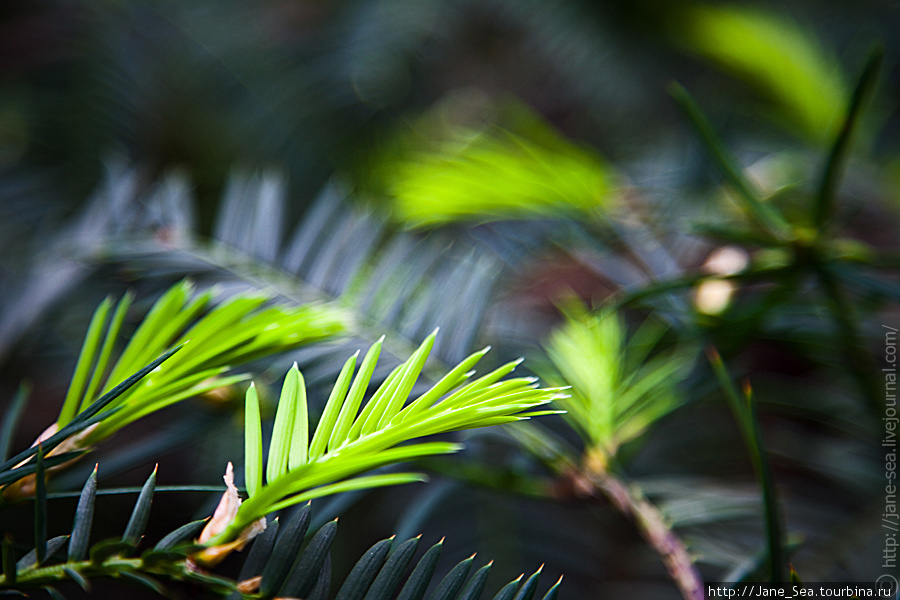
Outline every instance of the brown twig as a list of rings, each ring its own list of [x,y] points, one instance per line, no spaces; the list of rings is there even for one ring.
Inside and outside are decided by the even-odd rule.
[[[588,461],[587,467],[569,474],[573,491],[579,495],[596,497],[602,494],[621,514],[634,523],[641,535],[648,544],[660,557],[673,581],[685,600],[704,600],[703,582],[683,541],[671,528],[657,507],[646,498],[637,486],[628,484],[610,473],[605,467],[605,462]]]

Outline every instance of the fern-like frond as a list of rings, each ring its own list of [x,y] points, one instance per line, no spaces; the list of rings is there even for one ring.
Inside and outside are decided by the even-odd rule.
[[[233,172],[217,212],[211,241],[203,240],[188,228],[191,223],[172,208],[172,194],[178,194],[178,205],[192,205],[195,201],[184,184],[176,184],[172,175],[143,198],[143,214],[137,216],[130,236],[106,235],[107,259],[126,262],[146,278],[181,276],[201,278],[227,288],[272,290],[283,298],[302,303],[336,298],[353,315],[361,337],[370,342],[377,336],[366,334],[369,328],[392,332],[393,345],[421,339],[439,324],[448,332],[435,346],[434,355],[446,363],[456,363],[471,351],[487,313],[494,284],[503,271],[494,251],[444,233],[418,234],[395,231],[384,214],[366,207],[341,181],[328,182],[292,231],[286,231],[287,191],[283,176],[276,172],[253,174]],[[334,377],[334,354],[326,349],[296,352],[293,357],[305,370],[311,385]],[[388,351],[395,356],[405,351],[391,347]],[[324,363],[321,374],[316,363]]]
[[[210,531],[207,543],[211,546],[222,545],[238,538],[246,527],[270,513],[313,498],[340,492],[422,480],[418,474],[405,473],[357,477],[362,473],[382,466],[425,456],[455,452],[460,446],[447,442],[422,442],[400,445],[412,440],[446,432],[513,422],[556,411],[533,410],[562,396],[557,389],[538,389],[535,379],[524,377],[501,380],[521,362],[514,361],[472,381],[472,369],[488,350],[477,351],[452,369],[432,387],[407,404],[413,387],[420,375],[437,336],[436,330],[419,347],[408,360],[396,367],[364,404],[363,397],[369,385],[381,351],[381,339],[368,350],[355,376],[356,356],[352,356],[345,364],[311,439],[303,378],[296,366],[289,371],[283,386],[263,478],[263,454],[257,393],[252,386],[247,393],[247,408],[245,477],[250,496],[234,513],[232,521],[226,527]]]
[[[108,391],[127,374],[173,345],[185,345],[177,361],[168,362],[137,385],[121,395],[109,407],[122,409],[97,425],[84,441],[88,445],[101,440],[135,420],[177,402],[246,379],[245,375],[228,374],[232,367],[261,357],[334,335],[343,329],[344,319],[336,309],[311,305],[296,307],[268,305],[266,295],[241,295],[230,298],[209,310],[215,294],[210,290],[193,297],[193,285],[185,280],[172,287],[156,301],[132,336],[116,362],[109,367],[110,358],[126,312],[131,302],[131,296],[124,296],[114,308],[109,298],[98,307],[90,324],[66,398],[57,421],[57,427],[63,427],[95,400],[100,393]]]
[[[434,589],[429,597],[434,600],[474,600],[490,597],[495,600],[515,598],[530,600],[537,597],[537,586],[542,568],[523,581],[522,577],[507,583],[495,596],[485,596],[493,561],[487,563],[473,573],[474,556],[459,562],[442,578],[434,577],[443,548],[443,540],[431,546],[415,561],[421,538],[417,537],[398,543],[393,537],[379,541],[363,554],[343,581],[332,581],[330,551],[337,532],[337,521],[328,522],[312,535],[301,551],[301,546],[309,521],[310,505],[301,507],[285,524],[279,524],[278,519],[271,521],[265,534],[255,540],[240,575],[239,588],[245,593],[256,593],[260,598],[287,597],[324,599],[330,597],[329,591],[338,588],[334,598],[342,600],[421,600],[430,586]],[[557,598],[561,579],[543,595],[544,600]],[[230,598],[238,600],[238,593]]]
[[[191,582],[212,593],[236,600],[249,595],[255,598],[293,597],[324,600],[330,597],[330,590],[339,583],[336,598],[343,600],[422,600],[428,587],[435,587],[430,598],[437,600],[476,600],[485,597],[492,561],[471,574],[474,557],[461,561],[441,580],[434,577],[443,546],[443,540],[432,546],[414,562],[421,539],[416,537],[397,545],[393,537],[377,542],[356,563],[342,582],[333,582],[331,574],[331,549],[337,533],[337,520],[328,522],[310,535],[311,507],[307,502],[282,523],[279,517],[270,520],[264,533],[255,539],[238,577],[234,580],[200,570],[190,559],[191,554],[201,548],[190,541],[207,521],[203,520],[188,523],[171,532],[149,548],[138,554],[156,490],[156,468],[142,487],[122,536],[89,543],[98,493],[96,467],[85,483],[78,502],[71,534],[46,539],[44,530],[37,536],[36,547],[17,560],[12,547],[5,540],[3,551],[4,567],[0,582],[0,591],[24,593],[67,581],[73,581],[87,591],[95,578],[113,578],[137,583],[163,595],[168,595],[163,582]],[[504,585],[493,600],[535,599],[541,568],[535,573],[523,581],[521,577]],[[561,578],[543,596],[543,600],[554,600],[559,592]],[[59,556],[68,541],[68,551],[64,559]]]
[[[265,306],[268,298],[262,295],[241,295],[231,298],[208,311],[214,293],[208,291],[192,299],[193,285],[183,280],[169,289],[152,307],[115,363],[110,365],[113,349],[132,298],[127,294],[114,306],[110,299],[104,300],[93,314],[62,408],[56,422],[40,435],[39,440],[54,467],[66,462],[135,420],[188,398],[244,380],[246,375],[229,373],[233,366],[331,336],[343,330],[345,320],[340,311],[330,307],[310,305],[297,307]],[[0,483],[7,498],[32,495],[34,464],[24,464],[36,451],[34,447],[17,455],[0,467]],[[167,351],[172,345],[180,350],[178,361],[165,361],[172,353]],[[31,478],[13,488],[8,486],[26,477]],[[14,424],[14,413],[8,422],[11,428]]]
[[[43,433],[31,447],[18,453],[0,465],[0,487],[6,499],[31,496],[43,485],[44,468],[67,464],[85,452],[81,444],[86,434],[102,422],[118,412],[120,408],[109,408],[117,399],[180,350],[181,345],[170,350],[123,381],[83,410],[61,429],[53,426]],[[37,455],[41,456],[41,460],[30,460]],[[40,472],[41,478],[35,477]]]
[[[24,591],[38,589],[58,582],[73,581],[87,591],[93,578],[117,578],[142,584],[161,594],[165,591],[158,578],[176,581],[190,580],[202,584],[209,590],[225,594],[236,586],[230,580],[203,573],[194,573],[188,566],[187,559],[189,552],[195,548],[190,541],[205,521],[198,521],[184,525],[163,538],[152,548],[137,556],[149,518],[156,485],[156,468],[141,489],[124,531],[120,537],[102,540],[89,544],[98,493],[96,467],[85,483],[80,495],[70,535],[58,536],[47,540],[43,532],[35,537],[36,547],[16,562],[14,568],[4,570],[4,575],[0,579],[0,590]],[[68,541],[67,555],[63,561],[57,557]],[[12,550],[4,548],[4,556],[12,557]]]
[[[614,312],[608,310],[593,314],[577,307],[569,311],[566,324],[555,332],[547,345],[547,354],[554,368],[546,372],[545,377],[556,384],[573,386],[569,396],[560,400],[560,405],[567,410],[567,418],[590,446],[603,452],[607,459],[612,458],[622,445],[640,436],[659,419],[681,405],[682,401],[675,388],[676,384],[687,375],[687,369],[694,357],[684,349],[650,356],[662,332],[648,323],[628,339],[624,326]]]

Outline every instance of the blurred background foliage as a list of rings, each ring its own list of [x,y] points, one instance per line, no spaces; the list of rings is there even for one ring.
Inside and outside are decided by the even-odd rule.
[[[525,355],[538,373],[574,389],[568,414],[526,427],[461,434],[468,449],[457,458],[424,460],[431,484],[338,496],[316,506],[317,527],[339,514],[346,536],[334,545],[335,572],[342,575],[379,536],[423,537],[429,546],[443,536],[450,566],[476,551],[496,560],[498,582],[545,565],[551,579],[565,573],[563,597],[679,597],[658,557],[619,513],[571,469],[616,474],[681,537],[704,579],[751,577],[767,550],[762,504],[741,434],[701,348],[715,345],[733,377],[749,377],[784,516],[786,550],[803,579],[865,581],[880,575],[882,490],[883,324],[897,327],[900,154],[896,107],[900,17],[893,2],[741,3],[555,0],[194,1],[154,0],[6,0],[0,7],[0,394],[5,404],[23,379],[34,387],[14,447],[25,448],[58,414],[92,310],[107,295],[131,290],[135,299],[122,328],[127,333],[167,287],[185,277],[221,295],[262,290],[288,303],[333,300],[353,317],[349,335],[255,364],[264,420],[274,416],[274,388],[292,360],[301,364],[316,415],[346,357],[387,331],[381,381],[436,325],[443,328],[424,375],[491,343],[496,364]],[[130,426],[95,453],[107,485],[139,485],[154,462],[167,483],[218,483],[223,465],[241,445],[241,388],[210,393]],[[158,496],[149,529],[162,533],[211,513],[216,497],[172,493]],[[852,113],[855,83],[875,41],[885,49],[869,101]],[[54,491],[79,490],[94,464],[93,458],[52,480]],[[49,525],[65,532],[75,503],[59,499]],[[114,497],[104,506],[126,521],[132,500]],[[25,507],[10,507],[1,517],[5,524],[30,521]],[[675,79],[692,94],[675,102],[666,89]],[[841,138],[848,109],[854,116],[853,139]],[[605,404],[608,393],[634,404]]]

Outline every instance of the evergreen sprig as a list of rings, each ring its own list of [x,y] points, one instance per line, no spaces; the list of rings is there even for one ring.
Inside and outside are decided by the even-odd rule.
[[[534,378],[522,377],[503,380],[521,361],[512,361],[470,382],[475,365],[490,348],[476,352],[451,369],[442,379],[407,405],[407,401],[431,351],[438,331],[433,332],[409,358],[393,370],[364,405],[362,401],[381,351],[382,339],[369,348],[354,378],[358,353],[346,361],[311,439],[304,380],[296,365],[288,372],[282,389],[264,474],[258,394],[252,385],[246,394],[245,475],[249,497],[239,508],[230,524],[213,534],[207,543],[212,547],[236,540],[244,529],[267,514],[318,497],[346,491],[421,481],[423,476],[413,473],[378,474],[358,477],[363,472],[401,461],[459,451],[459,444],[442,441],[401,444],[422,437],[454,431],[514,422],[560,411],[535,409],[564,396],[559,389],[539,389]]]
[[[593,314],[578,305],[567,308],[567,322],[552,334],[545,350],[553,366],[543,374],[552,384],[572,386],[569,395],[558,402],[566,411],[566,418],[581,435],[589,449],[601,452],[604,463],[613,458],[622,445],[642,435],[658,420],[680,406],[683,401],[674,384],[685,377],[692,355],[688,352],[661,352],[651,355],[665,329],[648,322],[627,338],[625,327],[616,313],[608,309]]]
[[[333,583],[330,554],[337,532],[337,520],[330,521],[310,535],[311,507],[308,502],[282,523],[280,518],[272,519],[264,533],[254,541],[236,580],[199,570],[190,560],[190,554],[198,548],[190,540],[207,521],[195,521],[181,526],[138,555],[138,550],[149,518],[156,481],[156,468],[142,487],[122,536],[89,544],[97,495],[97,468],[88,477],[81,494],[70,534],[46,539],[44,531],[36,537],[36,547],[16,561],[10,544],[5,540],[3,549],[4,567],[0,582],[0,591],[23,593],[42,588],[55,598],[64,596],[52,586],[71,580],[89,592],[94,579],[113,578],[130,581],[162,595],[170,594],[162,582],[191,582],[214,594],[236,600],[247,598],[300,597],[319,600],[327,599]],[[397,545],[392,537],[378,542],[363,554],[340,585],[336,597],[341,600],[421,600],[432,583],[436,583],[432,600],[478,600],[484,596],[493,560],[470,576],[475,556],[459,562],[439,581],[434,577],[443,547],[443,540],[433,545],[413,562],[422,537],[416,537]],[[504,585],[493,599],[533,600],[542,568],[522,582],[522,576]],[[543,595],[543,600],[554,600],[558,596],[561,578]],[[55,556],[62,553],[68,541],[65,559]]]
[[[99,424],[87,437],[85,444],[96,443],[137,419],[185,399],[247,379],[245,374],[228,374],[233,366],[337,334],[343,330],[345,324],[341,313],[331,307],[310,305],[295,307],[267,305],[269,298],[262,294],[233,296],[207,312],[215,294],[212,289],[192,298],[194,286],[187,280],[174,285],[157,300],[132,336],[116,362],[109,368],[110,356],[132,298],[127,294],[114,307],[110,298],[101,303],[92,318],[66,398],[56,423],[62,428],[95,400],[97,395],[110,389],[123,378],[173,345],[185,345],[179,360],[168,363],[118,398],[109,408],[122,407],[117,414]]]

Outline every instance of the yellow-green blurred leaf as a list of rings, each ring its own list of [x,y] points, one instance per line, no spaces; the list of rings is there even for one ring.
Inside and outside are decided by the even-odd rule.
[[[591,313],[578,303],[565,306],[566,322],[550,336],[546,348],[550,364],[539,373],[550,385],[571,386],[567,396],[556,401],[566,411],[566,417],[587,444],[603,454],[605,460],[612,459],[621,446],[641,436],[660,419],[679,407],[684,400],[676,387],[687,375],[694,353],[684,346],[666,351],[657,351],[657,344],[665,331],[652,322],[645,322],[630,336],[618,314],[609,309]]]
[[[616,176],[611,166],[592,150],[566,139],[532,111],[518,103],[507,103],[493,111],[500,116],[486,123],[446,122],[447,106],[441,106],[423,117],[401,143],[404,150],[383,162],[377,177],[392,200],[395,217],[409,226],[432,226],[455,221],[536,218],[607,210],[611,205],[616,191]]]
[[[838,63],[812,32],[785,15],[755,7],[699,5],[686,10],[678,36],[690,51],[712,61],[728,72],[757,86],[777,104],[778,120],[811,142],[824,143],[832,139],[839,116],[843,114],[848,95],[847,86]]]

